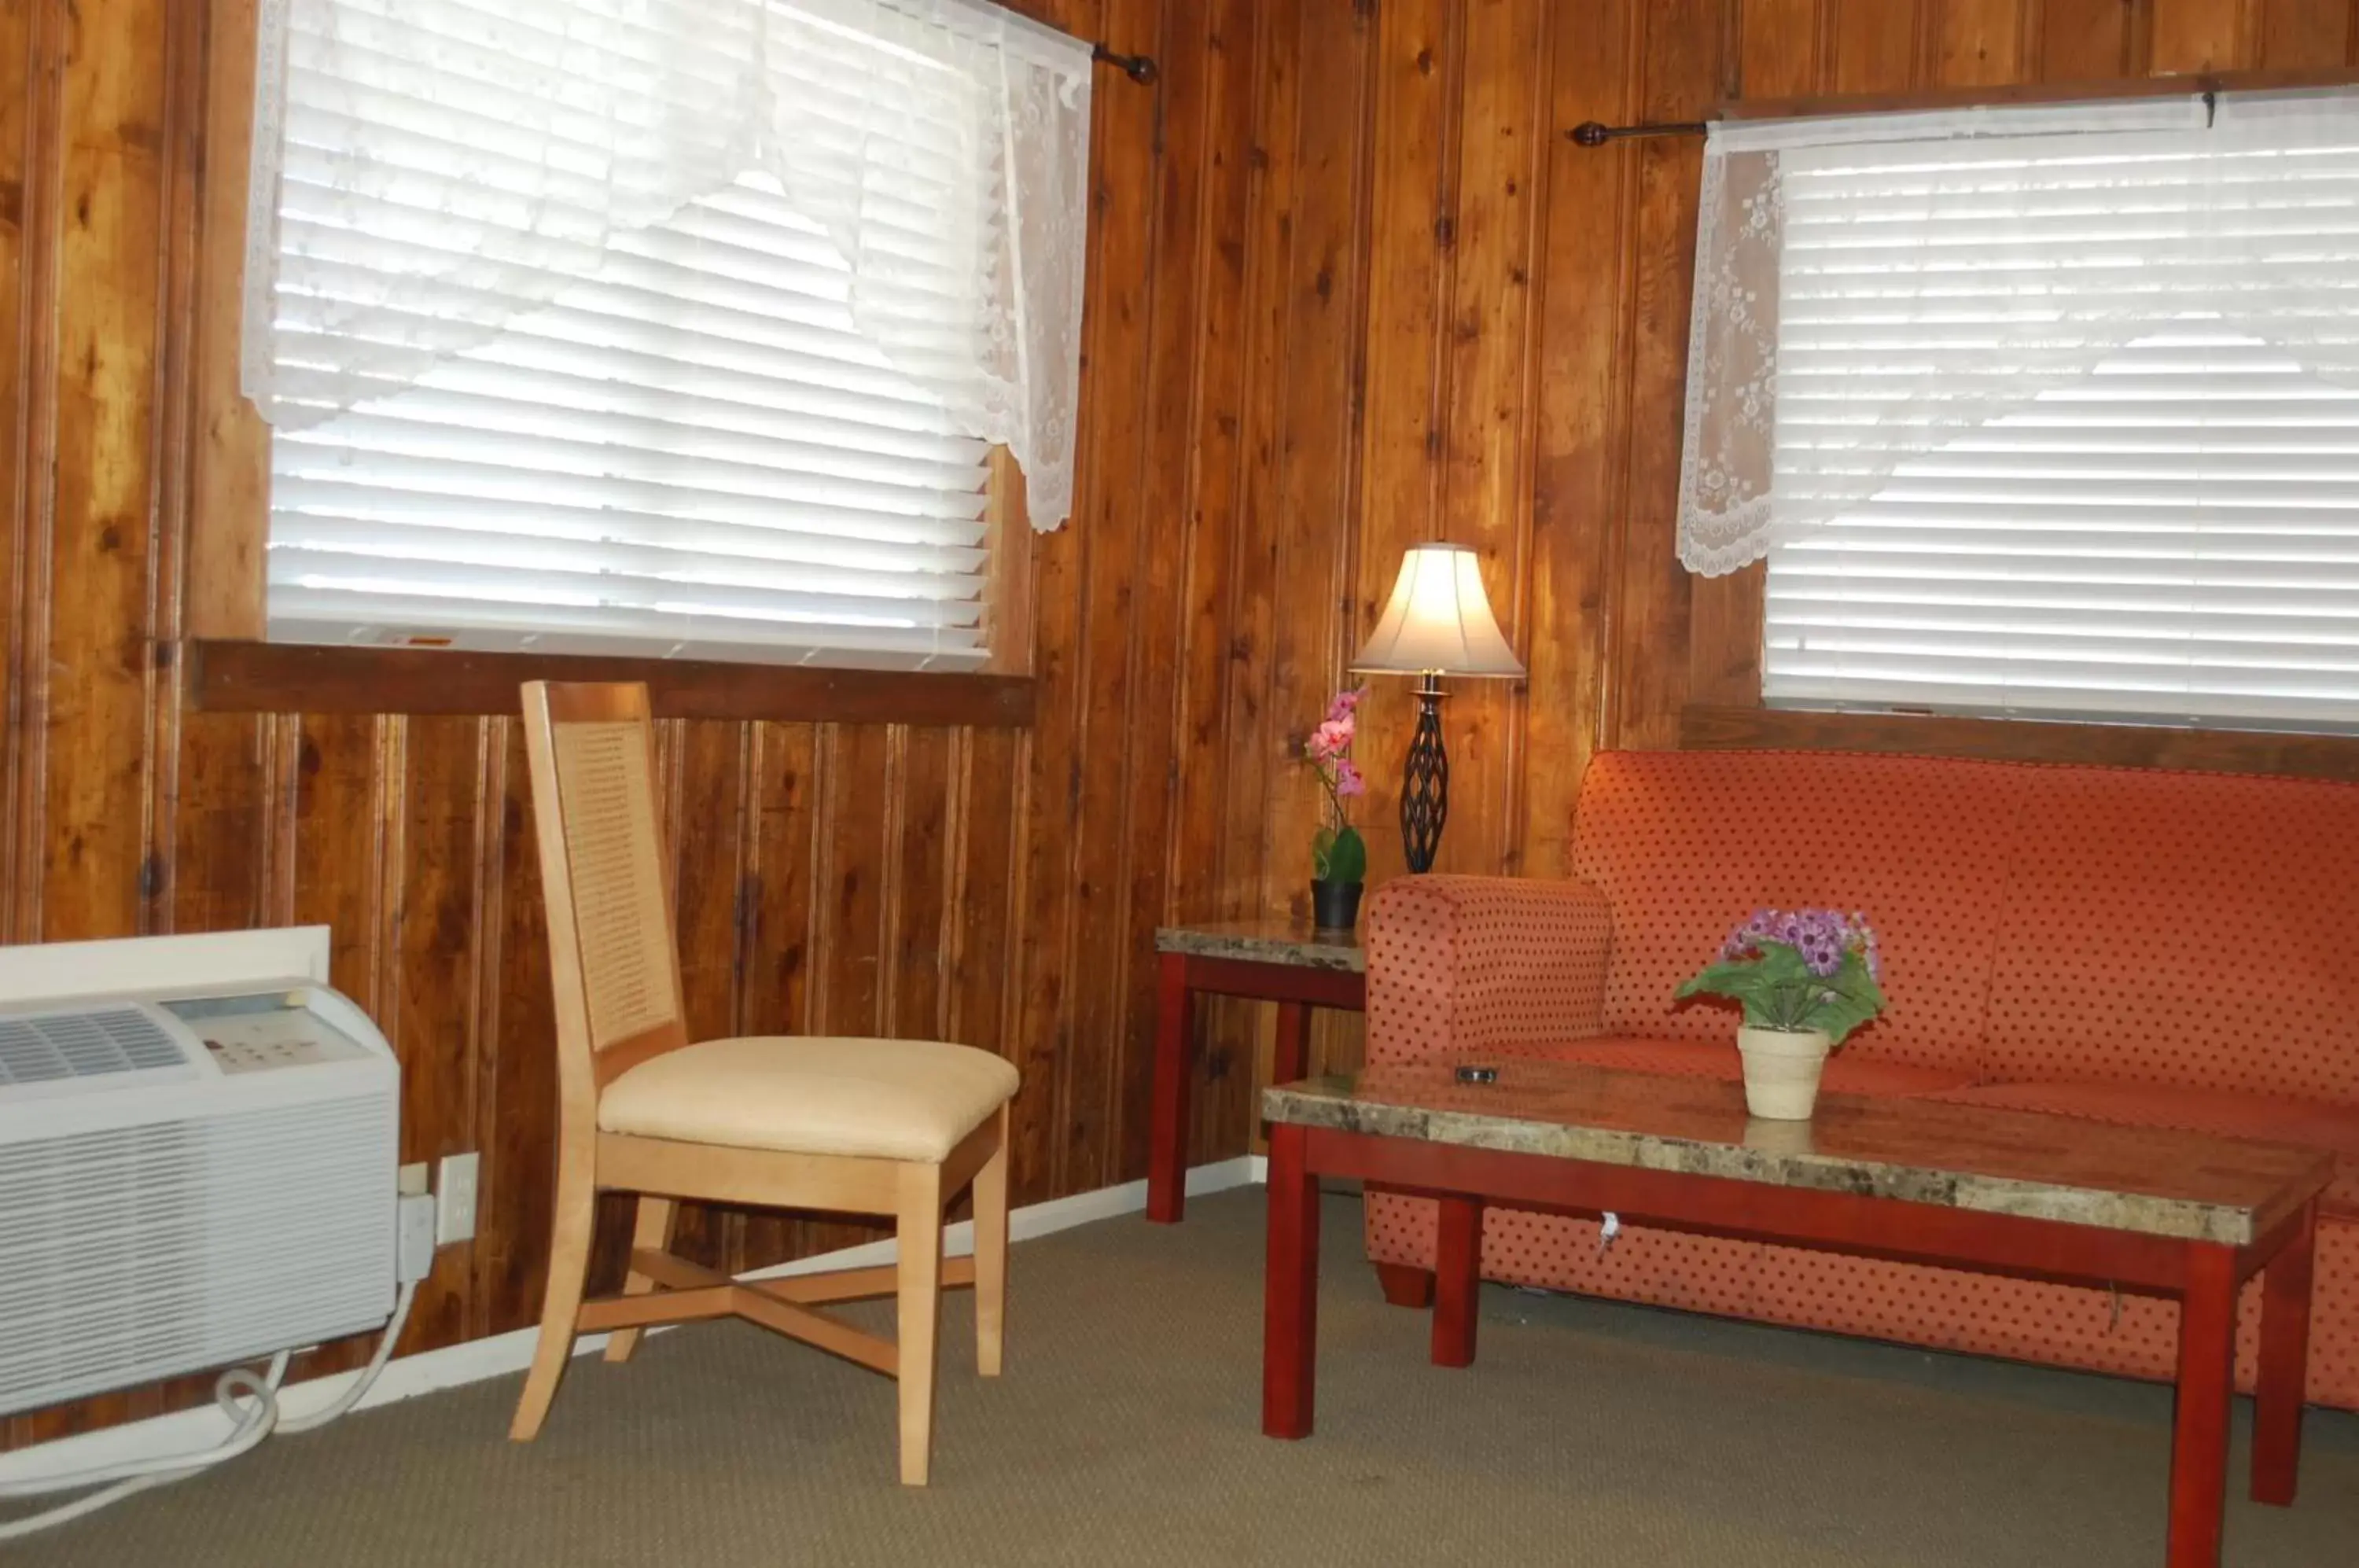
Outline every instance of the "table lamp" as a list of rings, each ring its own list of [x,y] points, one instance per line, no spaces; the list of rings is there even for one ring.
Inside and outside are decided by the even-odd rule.
[[[1447,813],[1448,763],[1440,719],[1440,676],[1519,679],[1527,672],[1502,634],[1487,603],[1475,551],[1466,547],[1439,543],[1413,546],[1407,551],[1393,593],[1372,636],[1350,664],[1354,672],[1419,676],[1419,718],[1404,767],[1400,815],[1407,865],[1412,873],[1425,873],[1432,866]]]

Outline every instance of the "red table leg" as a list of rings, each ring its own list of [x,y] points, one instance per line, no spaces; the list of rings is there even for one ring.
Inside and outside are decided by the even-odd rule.
[[[2234,1250],[2218,1245],[2192,1243],[2187,1247],[2187,1278],[2182,1300],[2169,1486],[2168,1568],[2218,1568],[2224,1508],[2236,1296]]]
[[[1305,1004],[1294,1001],[1281,1001],[1277,1004],[1276,1034],[1271,1083],[1281,1084],[1299,1081],[1308,1075],[1310,1008]]]
[[[1421,1310],[1430,1305],[1434,1297],[1435,1277],[1434,1272],[1407,1265],[1378,1263],[1374,1265],[1384,1298],[1394,1306]]]
[[[1296,1440],[1312,1431],[1319,1240],[1319,1202],[1316,1180],[1306,1165],[1307,1128],[1282,1123],[1271,1128],[1268,1157],[1263,1430],[1266,1435]]]
[[[2305,1209],[2298,1228],[2264,1271],[2259,1373],[2254,1432],[2251,1496],[2255,1501],[2281,1507],[2291,1505],[2296,1495],[2306,1377],[2315,1239],[2315,1201]]]
[[[1475,1356],[1480,1253],[1484,1207],[1481,1198],[1449,1195],[1440,1197],[1436,1257],[1436,1298],[1431,1331],[1431,1361],[1436,1366],[1454,1367],[1471,1367]]]
[[[1167,953],[1160,955],[1158,987],[1158,1016],[1155,1047],[1147,1214],[1151,1223],[1174,1224],[1184,1216],[1193,1003],[1184,954]]]

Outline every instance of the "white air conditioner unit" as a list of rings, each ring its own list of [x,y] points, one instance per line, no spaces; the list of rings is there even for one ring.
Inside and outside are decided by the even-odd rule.
[[[0,1415],[371,1331],[388,1320],[395,1296],[398,1070],[387,1043],[360,1008],[327,985],[327,928],[0,948]]]

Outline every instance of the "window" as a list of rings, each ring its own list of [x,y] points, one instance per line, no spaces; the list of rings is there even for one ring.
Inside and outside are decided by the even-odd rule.
[[[1921,706],[1946,712],[2359,729],[2359,391],[2321,382],[2285,351],[2251,337],[2186,324],[2125,347],[2073,388],[2043,392],[2033,406],[1900,467],[1882,491],[1805,539],[1772,548],[1767,587],[1764,696],[1770,706]]]
[[[1033,480],[1035,524],[1055,526],[1070,480],[1088,90],[1086,47],[973,0],[942,0],[908,14],[884,0],[612,5],[601,0],[520,0],[493,11],[363,0],[285,0],[283,65],[264,35],[245,358],[247,387],[274,426],[266,573],[270,638],[950,670],[982,666],[989,450],[1009,443]]]
[[[274,439],[266,581],[273,640],[442,642],[609,652],[692,645],[702,657],[790,659],[824,652],[946,666],[978,663],[985,444],[959,434],[942,406],[892,368],[849,321],[844,265],[766,178],[750,173],[655,228],[620,238],[598,274],[409,387]],[[290,177],[284,221],[306,222],[308,191]]]
[[[1891,129],[1779,147],[1774,170],[1745,173],[1775,246],[1774,375],[1759,383],[1775,412],[1763,450],[1774,470],[1756,555],[1767,553],[1763,697],[1771,707],[1853,708],[2270,728],[2359,731],[2359,115],[2343,96],[2094,108],[2087,124],[2061,129],[2049,117],[2010,137],[2004,111],[1927,138]]]

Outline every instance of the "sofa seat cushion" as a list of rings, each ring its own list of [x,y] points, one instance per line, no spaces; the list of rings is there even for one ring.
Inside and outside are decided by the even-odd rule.
[[[1948,1091],[1930,1096],[1946,1102],[2078,1116],[2115,1125],[2155,1127],[2312,1147],[2334,1153],[2338,1160],[2338,1174],[2321,1196],[2321,1213],[2359,1223],[2359,1110],[2311,1100],[2138,1085],[2017,1082]]]
[[[1573,1041],[1517,1047],[1512,1053],[1608,1068],[1734,1081],[1742,1077],[1741,1059],[1733,1040],[1704,1041],[1648,1036],[1603,1036]],[[1865,1058],[1839,1049],[1828,1061],[1821,1085],[1827,1093],[1879,1096],[1930,1095],[1972,1084],[1971,1072]]]

